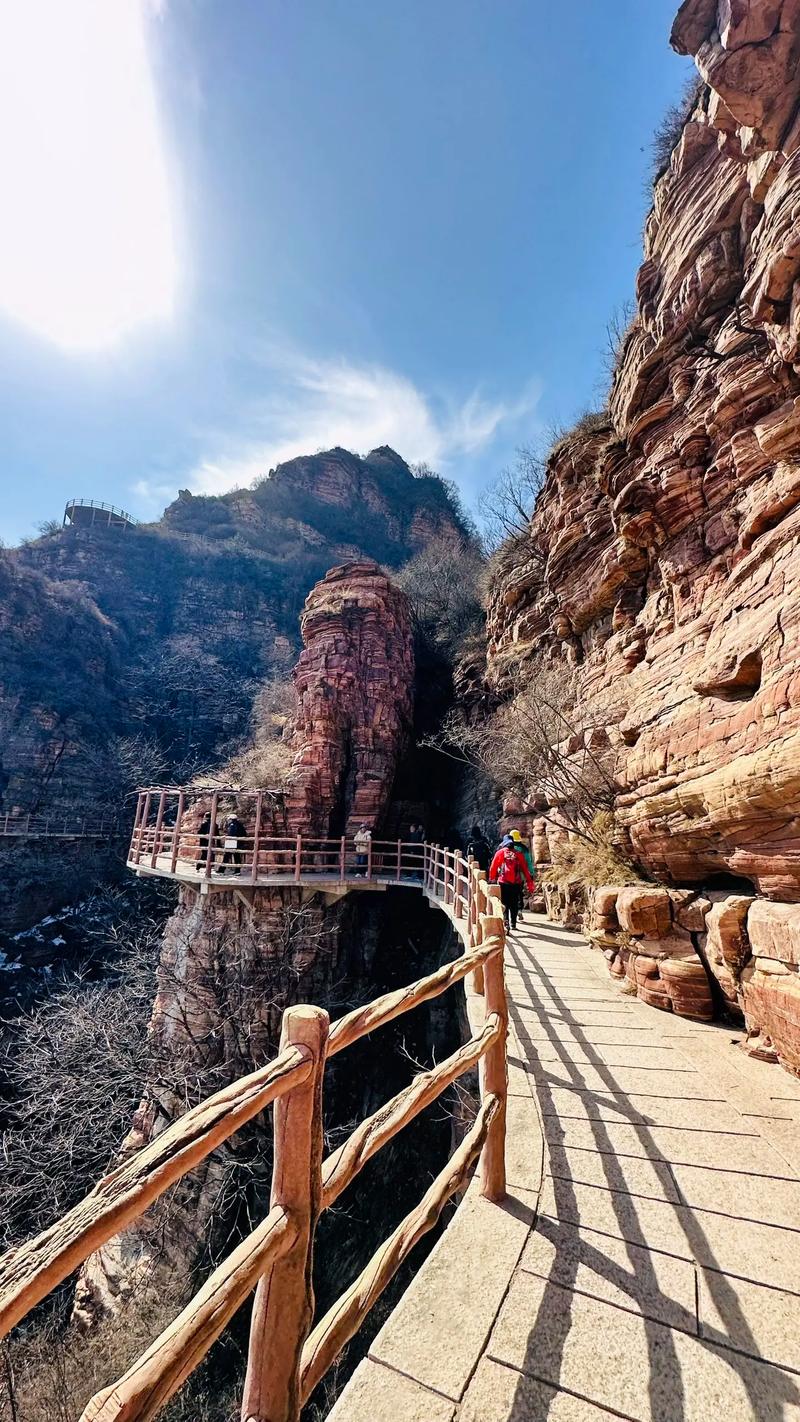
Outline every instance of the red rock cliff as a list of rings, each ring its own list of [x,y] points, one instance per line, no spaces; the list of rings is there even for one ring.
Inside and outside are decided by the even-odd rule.
[[[616,811],[637,860],[652,876],[673,885],[702,885],[722,870],[747,878],[754,894],[792,906],[746,913],[744,965],[736,966],[736,991],[752,1024],[773,1035],[788,1064],[800,1064],[800,476],[800,4],[793,0],[686,0],[673,27],[673,47],[694,56],[705,87],[655,188],[638,279],[636,316],[622,350],[605,415],[555,448],[527,538],[494,580],[489,608],[490,676],[502,689],[521,660],[531,680],[541,659],[567,660],[578,667],[581,697],[606,706],[618,786]]]

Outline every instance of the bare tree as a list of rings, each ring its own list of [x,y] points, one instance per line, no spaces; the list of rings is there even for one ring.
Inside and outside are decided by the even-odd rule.
[[[614,757],[604,728],[609,712],[596,696],[589,702],[580,700],[575,670],[560,663],[543,663],[525,670],[525,687],[482,723],[468,723],[457,711],[450,714],[441,731],[427,743],[478,768],[503,792],[513,791],[532,804],[543,818],[587,841],[592,841],[592,825],[598,813],[612,809],[617,786],[614,775]]]
[[[445,535],[432,539],[394,576],[394,581],[408,596],[417,630],[441,648],[452,653],[457,651],[465,638],[482,627],[484,618],[478,589],[485,564],[476,542]]]
[[[484,498],[483,526],[484,542],[489,552],[495,552],[505,541],[519,539],[528,536],[531,516],[538,497],[544,485],[547,463],[546,450],[529,445],[519,446],[514,464],[504,469],[486,491]]]

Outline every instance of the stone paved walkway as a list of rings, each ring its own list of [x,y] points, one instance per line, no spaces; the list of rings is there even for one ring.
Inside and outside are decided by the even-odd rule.
[[[510,1046],[509,1201],[499,1208],[468,1194],[436,1250],[379,1336],[334,1412],[337,1422],[528,1422],[623,1418],[643,1422],[777,1422],[800,1418],[800,1084],[777,1067],[751,1061],[735,1048],[733,1029],[691,1024],[620,995],[600,956],[575,934],[537,918],[510,939],[507,978],[514,1038]],[[530,1191],[531,1165],[541,1148],[541,1130],[546,1142],[542,1195]]]
[[[508,984],[516,1033],[537,1094],[547,1146],[544,1184],[539,1214],[459,1415],[465,1422],[606,1417],[609,1413],[633,1419],[757,1419],[761,1422],[800,1417],[800,1124],[800,1084],[776,1067],[750,1061],[731,1044],[732,1031],[690,1024],[621,996],[602,959],[573,934],[541,920],[520,930],[509,947]]]

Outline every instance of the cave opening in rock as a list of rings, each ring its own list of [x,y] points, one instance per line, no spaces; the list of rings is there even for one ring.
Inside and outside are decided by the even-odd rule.
[[[757,889],[753,881],[746,876],[734,873],[727,870],[722,870],[712,874],[703,882],[700,892],[707,894],[737,894],[753,896],[757,896]]]

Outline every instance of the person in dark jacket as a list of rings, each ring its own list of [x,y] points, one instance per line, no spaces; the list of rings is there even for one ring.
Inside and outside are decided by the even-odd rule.
[[[471,829],[469,841],[467,847],[467,855],[473,858],[483,872],[488,871],[491,858],[491,849],[488,841],[476,823]]]
[[[505,925],[507,930],[516,930],[523,881],[527,883],[529,892],[533,892],[533,881],[523,855],[515,846],[511,837],[506,835],[492,860],[489,871],[490,882],[499,884]]]
[[[415,882],[422,882],[424,863],[424,847],[426,840],[425,830],[423,824],[412,823],[409,829],[407,842],[412,848],[409,856],[409,860],[413,871],[411,876]]]
[[[197,828],[198,842],[199,847],[198,852],[198,857],[196,866],[197,872],[202,872],[206,864],[209,841],[211,833],[211,813],[207,811]]]
[[[235,875],[240,875],[242,852],[239,848],[239,840],[246,835],[246,828],[236,814],[231,814],[226,818],[223,841],[224,851],[220,867],[217,872],[223,872],[226,865],[231,864],[230,874]]]

